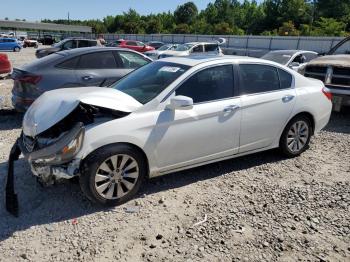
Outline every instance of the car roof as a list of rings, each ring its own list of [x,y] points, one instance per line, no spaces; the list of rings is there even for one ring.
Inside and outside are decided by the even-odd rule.
[[[250,57],[244,56],[238,56],[224,55],[220,56],[216,55],[215,56],[211,55],[200,55],[196,56],[176,57],[170,57],[164,58],[160,60],[156,60],[159,61],[170,62],[180,64],[187,65],[192,67],[203,63],[215,61],[219,61],[218,62],[227,60],[235,62],[262,62],[267,64],[271,64],[276,65],[274,64],[276,63],[265,60],[257,58]]]
[[[302,53],[306,52],[313,53],[317,53],[313,51],[303,50],[273,50],[268,53],[271,53],[282,54],[293,55],[297,53]]]
[[[108,47],[98,46],[94,46],[92,47],[74,48],[75,49],[66,50],[58,52],[56,53],[66,56],[75,54],[73,55],[75,55],[93,52],[101,51],[111,51],[109,50],[116,51],[123,51],[136,52],[130,49],[115,47]]]

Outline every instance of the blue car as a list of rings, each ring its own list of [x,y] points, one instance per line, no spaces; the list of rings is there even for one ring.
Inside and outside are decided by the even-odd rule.
[[[22,47],[20,43],[14,38],[0,38],[0,50],[8,50],[16,52],[18,52],[20,51]]]

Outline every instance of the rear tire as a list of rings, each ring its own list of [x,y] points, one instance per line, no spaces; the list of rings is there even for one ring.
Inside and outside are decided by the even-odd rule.
[[[147,167],[146,162],[142,154],[137,150],[131,146],[124,144],[112,144],[96,150],[87,157],[83,162],[81,168],[81,175],[79,180],[82,191],[92,202],[105,206],[114,206],[122,204],[130,200],[138,191],[147,173]]]
[[[20,50],[20,48],[18,47],[16,47],[12,50],[15,52],[19,52]]]
[[[299,155],[304,152],[308,148],[312,133],[312,127],[311,122],[309,118],[305,116],[297,116],[290,121],[285,128],[281,136],[279,148],[284,155],[288,157],[294,157]]]

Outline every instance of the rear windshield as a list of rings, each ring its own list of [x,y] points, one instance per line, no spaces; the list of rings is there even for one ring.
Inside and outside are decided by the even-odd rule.
[[[291,59],[292,55],[285,53],[287,54],[281,53],[270,52],[260,58],[271,61],[284,65],[286,65],[289,60]]]

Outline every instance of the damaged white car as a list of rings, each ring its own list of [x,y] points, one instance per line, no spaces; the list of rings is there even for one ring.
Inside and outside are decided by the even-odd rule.
[[[70,179],[78,175],[82,190],[91,201],[109,206],[123,203],[135,195],[144,179],[218,161],[279,147],[286,156],[296,156],[307,149],[311,136],[323,128],[328,122],[331,111],[330,94],[321,81],[308,79],[291,70],[273,62],[253,58],[224,56],[226,57],[201,57],[169,58],[156,61],[133,72],[108,88],[92,87],[63,89],[46,92],[34,102],[24,116],[22,134],[10,154],[7,189],[7,209],[14,214],[17,210],[13,182],[13,163],[22,152],[31,166],[33,173],[45,183],[51,184],[60,179]]]

